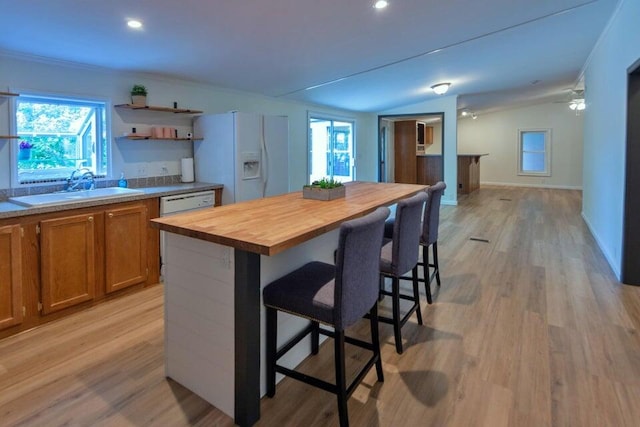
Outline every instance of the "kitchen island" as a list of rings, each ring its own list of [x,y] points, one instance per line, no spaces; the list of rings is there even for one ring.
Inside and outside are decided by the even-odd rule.
[[[489,155],[488,153],[470,154],[464,154],[458,153],[458,194],[468,194],[480,188],[480,157]]]
[[[154,225],[167,232],[165,295],[165,374],[194,392],[232,417],[239,426],[253,425],[260,417],[260,397],[265,394],[264,367],[264,311],[261,301],[261,289],[272,281],[312,260],[332,262],[340,223],[367,214],[381,206],[391,205],[424,189],[425,185],[354,182],[346,185],[346,198],[329,201],[302,199],[302,191],[152,220]],[[286,314],[279,319],[278,340],[280,345],[306,326],[306,321]],[[310,346],[301,345],[281,360],[284,364],[297,365],[309,354]]]

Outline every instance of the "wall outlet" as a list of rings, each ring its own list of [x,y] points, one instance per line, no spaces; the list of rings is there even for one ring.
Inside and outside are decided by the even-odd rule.
[[[162,176],[169,175],[169,172],[168,167],[166,163],[161,163],[160,168],[160,175]]]
[[[137,169],[137,177],[147,177],[148,173],[147,172],[147,167],[146,163],[139,163]]]

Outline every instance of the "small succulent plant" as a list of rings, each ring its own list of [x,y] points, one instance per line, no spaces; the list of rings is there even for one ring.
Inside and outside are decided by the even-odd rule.
[[[343,186],[343,184],[333,178],[322,178],[322,179],[312,182],[311,186],[313,187],[317,187],[325,189],[329,189]]]

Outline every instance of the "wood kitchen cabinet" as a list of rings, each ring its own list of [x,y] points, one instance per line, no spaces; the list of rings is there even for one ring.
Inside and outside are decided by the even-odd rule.
[[[143,200],[31,215],[14,219],[0,220],[0,339],[85,309],[101,302],[159,283],[159,231],[149,225],[149,219],[159,217],[159,198],[150,198]]]
[[[394,123],[394,182],[399,183],[403,183],[416,184],[417,161],[416,158],[416,143],[417,139],[416,128],[416,121],[399,121]]]
[[[417,157],[417,183],[424,185],[434,185],[438,182],[443,180],[442,161],[442,155],[422,155]]]
[[[21,238],[21,230],[20,225],[8,225],[0,227],[0,330],[2,330],[21,323],[23,319],[22,288]]]
[[[415,120],[407,120],[394,122],[394,182],[415,184],[420,182],[417,180],[418,166],[417,156],[419,148],[424,154],[425,146],[433,144],[433,128]]]
[[[143,205],[105,210],[105,258],[106,292],[110,293],[133,285],[145,282],[147,278],[147,239],[146,235],[147,219],[147,208]]]
[[[93,299],[95,294],[96,286],[96,232],[95,227],[96,213],[88,213],[41,221],[40,225],[41,243],[41,270],[42,314],[48,314]]]

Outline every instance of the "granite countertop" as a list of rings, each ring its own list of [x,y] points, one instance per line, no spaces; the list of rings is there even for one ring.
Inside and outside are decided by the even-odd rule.
[[[193,183],[177,184],[149,187],[139,187],[133,189],[143,191],[143,194],[124,195],[121,197],[115,197],[104,199],[84,200],[77,203],[69,203],[37,207],[27,207],[6,201],[0,202],[0,219],[12,218],[45,213],[75,209],[87,207],[105,205],[166,196],[178,194],[210,190],[223,188],[222,184],[198,182]]]

